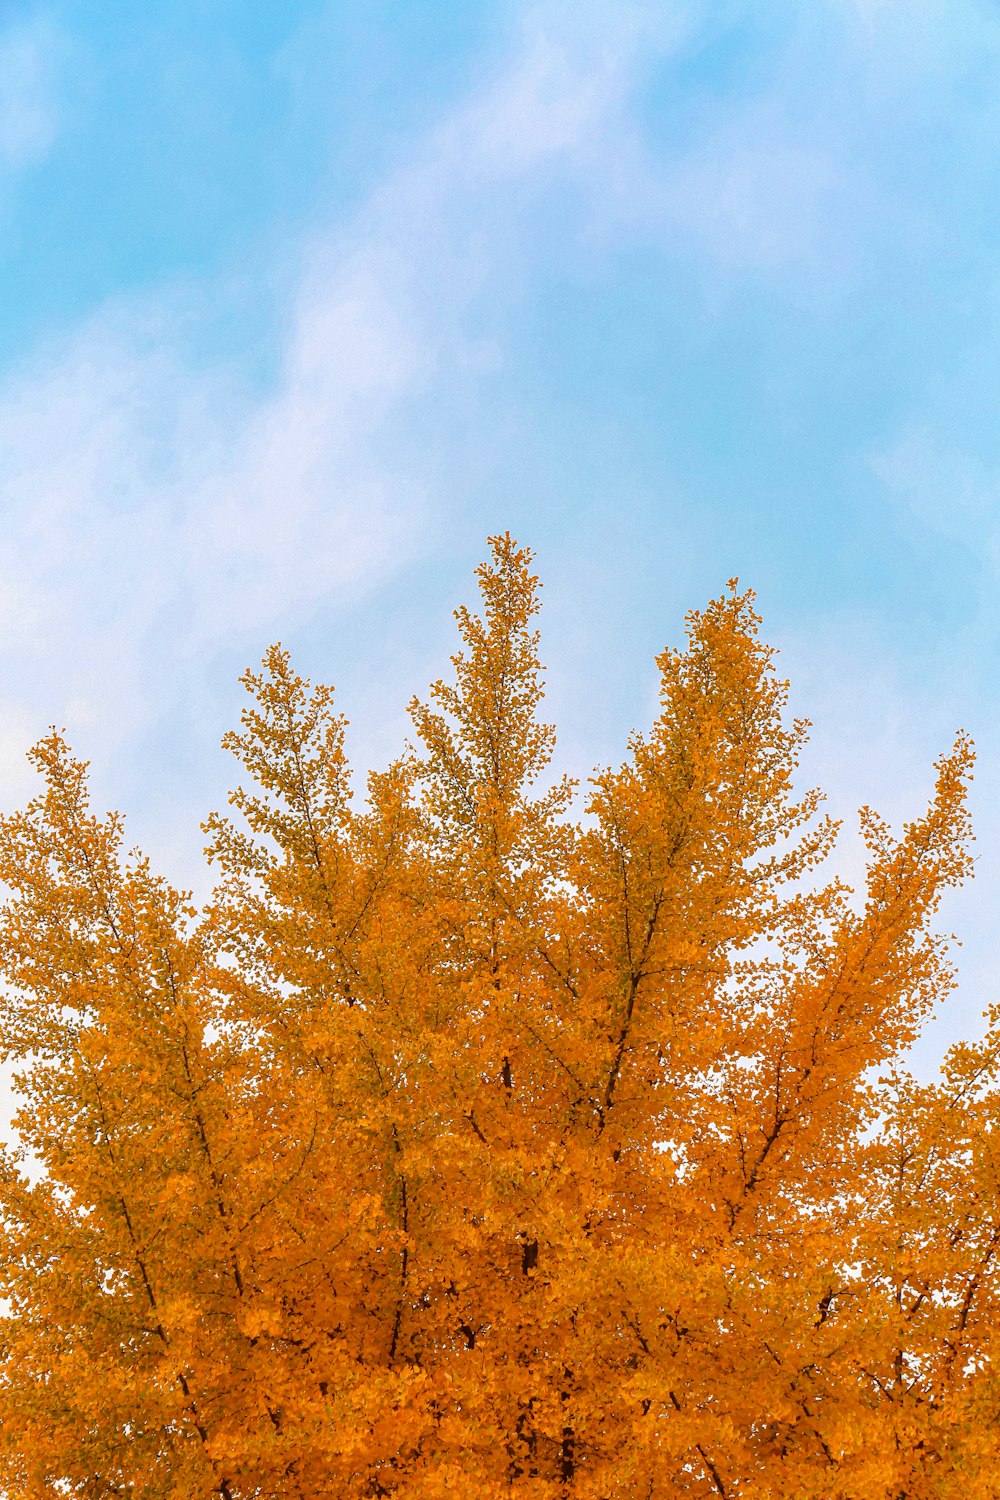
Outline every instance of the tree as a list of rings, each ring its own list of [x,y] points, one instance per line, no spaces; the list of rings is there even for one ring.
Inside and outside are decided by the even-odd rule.
[[[549,777],[554,734],[537,716],[542,697],[531,554],[501,535],[478,574],[483,614],[460,610],[453,676],[411,707],[417,742],[354,799],[332,692],[304,682],[278,646],[244,680],[251,700],[227,745],[244,769],[230,812],[206,823],[216,893],[202,912],[124,848],[122,820],[92,813],[83,766],[54,732],[31,752],[43,790],[0,828],[4,1053],[17,1065],[21,1151],[6,1152],[0,1178],[0,1489],[12,1497],[302,1497],[791,1497],[801,1500],[974,1500],[998,1494],[1000,1390],[994,1368],[1000,1241],[1000,1011],[981,1043],[953,1048],[933,1085],[908,1076],[905,1053],[953,976],[933,919],[943,890],[970,874],[966,738],[939,762],[932,804],[897,837],[870,809],[861,810],[869,870],[860,896],[822,871],[838,828],[792,786],[807,723],[792,721],[748,592],[729,591],[689,618],[687,648],[660,656],[660,713],[619,770],[596,774],[582,821],[574,821],[574,785]]]

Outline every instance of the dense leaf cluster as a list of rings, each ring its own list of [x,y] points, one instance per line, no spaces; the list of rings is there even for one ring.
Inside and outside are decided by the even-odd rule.
[[[597,774],[580,814],[570,784],[546,782],[554,735],[537,717],[541,697],[531,556],[504,535],[479,573],[482,615],[461,610],[453,676],[412,707],[417,743],[352,800],[340,720],[327,689],[310,690],[278,647],[245,679],[251,703],[228,743],[245,771],[230,812],[206,824],[218,885],[202,912],[123,848],[121,820],[92,814],[84,769],[55,735],[32,752],[44,787],[24,811],[0,822],[2,1043],[20,1078],[19,1134],[37,1169],[10,1151],[0,1166],[0,1489],[19,1500],[65,1495],[136,1500],[499,1497],[769,1497],[799,1500],[983,1500],[1000,1492],[995,1370],[1000,1232],[998,1033],[953,1051],[933,1086],[909,1078],[901,1059],[952,976],[932,919],[942,891],[969,873],[965,739],[940,761],[931,806],[898,837],[866,809],[867,887],[856,895],[822,872],[837,830],[792,783],[806,724],[792,722],[749,596],[731,589],[690,620],[687,648],[660,656],[661,712],[620,769]]]

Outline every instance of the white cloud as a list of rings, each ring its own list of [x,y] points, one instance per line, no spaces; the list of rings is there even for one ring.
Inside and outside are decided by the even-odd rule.
[[[871,468],[905,512],[925,529],[971,552],[981,564],[1000,566],[1000,473],[992,469],[981,457],[943,439],[930,424],[912,423],[899,432],[885,448],[871,457]]]
[[[14,23],[0,33],[0,168],[18,172],[43,160],[55,141],[59,125],[58,82],[68,48],[66,38],[46,12],[40,12],[30,19]]]
[[[972,67],[990,66],[1000,45],[1000,20],[989,0],[832,0],[833,11],[842,11],[866,59],[888,85],[893,80],[912,83],[918,79],[939,84],[952,80]],[[912,101],[917,107],[930,101]]]
[[[664,229],[677,232],[722,267],[774,272],[817,258],[827,246],[838,184],[838,167],[832,154],[809,143],[799,144],[793,132],[749,112],[732,125],[723,128],[676,163],[674,170],[664,174],[660,188]]]
[[[718,90],[679,86],[680,113],[672,120],[669,105],[660,104],[667,127],[661,139],[646,133],[635,116],[623,110],[618,131],[606,138],[594,137],[589,158],[594,179],[591,231],[596,240],[614,244],[626,239],[649,242],[668,254],[689,259],[711,290],[725,277],[738,282],[746,273],[764,275],[774,288],[793,292],[803,276],[824,283],[854,268],[849,239],[871,210],[869,183],[852,156],[852,129],[840,111],[824,110],[821,102],[837,89],[837,67],[823,71],[812,58],[807,65],[817,76],[816,92],[803,96],[798,38],[794,26],[774,54],[768,76],[751,89]]]
[[[691,261],[718,306],[718,292],[758,276],[773,294],[826,301],[830,293],[872,295],[865,282],[891,265],[940,255],[954,233],[955,190],[963,183],[972,201],[982,201],[994,177],[1000,112],[1000,15],[982,0],[832,0],[811,7],[777,6],[774,14],[739,1],[717,18],[698,8],[691,57],[704,68],[700,84],[680,81],[676,114],[661,94],[660,112],[667,125],[659,138],[645,136],[636,121],[594,148],[594,168],[605,190],[593,231],[608,240],[643,239]],[[733,85],[725,50],[713,76],[712,43],[729,30],[743,33],[745,77]],[[924,175],[913,176],[916,160],[924,162]]]
[[[503,177],[564,152],[579,153],[599,140],[601,131],[626,102],[638,76],[679,45],[689,27],[688,9],[675,4],[626,4],[614,7],[548,3],[528,7],[520,21],[520,60],[486,99],[474,103],[456,117],[438,139],[450,149],[463,143],[472,147],[471,162]]]
[[[669,7],[572,8],[547,4],[526,11],[510,57],[481,90],[433,128],[348,222],[315,231],[306,245],[288,247],[300,266],[287,302],[275,379],[262,391],[225,360],[208,368],[186,348],[184,330],[200,323],[225,287],[188,288],[113,302],[36,353],[0,390],[0,653],[5,697],[17,726],[65,719],[98,760],[125,749],[183,688],[174,677],[180,660],[193,672],[235,630],[275,634],[327,601],[367,588],[419,549],[431,505],[420,441],[406,433],[406,418],[419,402],[468,385],[502,359],[502,348],[471,314],[488,292],[510,297],[530,253],[528,207],[553,173],[587,179],[594,143],[614,134],[632,81],[655,47],[671,47],[677,30]]]

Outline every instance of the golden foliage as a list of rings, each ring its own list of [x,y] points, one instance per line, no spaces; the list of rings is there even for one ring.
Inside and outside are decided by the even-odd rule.
[[[90,811],[84,767],[54,733],[32,752],[44,789],[23,811],[0,822],[2,1040],[19,1076],[18,1131],[38,1170],[8,1151],[0,1168],[0,1486],[9,1497],[302,1497],[792,1497],[796,1500],[974,1500],[1000,1494],[999,1395],[992,1360],[998,1322],[1000,1016],[980,1045],[955,1047],[933,1086],[907,1075],[904,1054],[952,976],[933,919],[942,891],[969,874],[966,738],[939,762],[933,802],[898,838],[866,809],[867,887],[859,898],[821,871],[837,831],[792,784],[806,723],[792,722],[748,593],[730,590],[690,619],[687,649],[662,654],[660,716],[620,769],[597,774],[579,827],[569,783],[546,784],[554,734],[536,718],[541,698],[531,556],[503,535],[478,573],[483,616],[461,610],[453,677],[411,707],[418,743],[352,800],[340,720],[328,689],[310,690],[277,646],[245,680],[251,703],[227,743],[246,773],[227,816],[206,824],[218,886],[202,913],[123,848],[121,820]]]

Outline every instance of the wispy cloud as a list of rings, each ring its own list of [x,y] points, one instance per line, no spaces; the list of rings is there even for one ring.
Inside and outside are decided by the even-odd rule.
[[[347,221],[316,228],[287,254],[298,266],[287,295],[272,379],[262,388],[230,360],[206,367],[184,340],[226,288],[189,286],[110,303],[36,353],[0,389],[0,470],[5,524],[0,562],[0,613],[6,626],[0,650],[8,721],[24,727],[62,718],[102,757],[117,751],[166,709],[175,691],[177,661],[210,654],[234,632],[286,630],[318,604],[368,588],[418,550],[431,517],[426,465],[405,420],[419,402],[478,380],[504,353],[473,311],[493,291],[509,299],[530,254],[528,209],[554,177],[587,176],[595,142],[615,130],[633,79],[653,46],[671,47],[677,25],[668,7],[623,6],[593,17],[563,6],[541,5],[526,11],[507,59],[481,89],[429,132]],[[39,149],[45,133],[41,115],[20,150]],[[0,745],[4,782],[12,789],[10,745]]]
[[[909,522],[971,554],[984,581],[1000,569],[1000,471],[979,454],[968,450],[918,420],[905,424],[882,450],[872,455],[871,468]]]
[[[0,30],[0,171],[18,172],[36,164],[46,157],[57,136],[59,124],[59,80],[70,50],[67,37],[47,11],[41,11],[28,18],[15,21]]]
[[[618,241],[653,236],[667,252],[696,254],[707,267],[780,276],[810,265],[824,276],[872,205],[871,185],[853,159],[859,126],[830,125],[836,110],[804,97],[794,59],[807,44],[794,28],[764,87],[715,108],[686,147],[654,152],[637,122],[634,92],[698,27],[698,8],[666,5],[578,6],[551,2],[526,7],[514,26],[509,54],[475,93],[432,127],[347,221],[315,227],[304,243],[286,248],[299,267],[287,292],[273,380],[263,390],[231,359],[207,368],[185,341],[226,287],[177,287],[108,305],[36,354],[0,390],[0,467],[6,523],[0,566],[0,608],[9,710],[34,718],[66,717],[113,748],[161,713],[170,688],[154,668],[169,634],[174,653],[210,652],[233,632],[284,630],[321,602],[371,586],[416,553],[433,521],[432,468],[413,429],[413,413],[440,408],[502,369],[518,296],[531,271],[536,207],[559,184],[575,189],[584,234]],[[52,80],[61,42],[43,13],[0,40],[1,158],[26,163],[50,145],[57,112]],[[895,47],[895,8],[847,4],[848,54],[887,76]],[[850,71],[842,61],[823,76],[835,94]],[[921,25],[933,36],[938,12],[928,2]],[[464,438],[441,432],[437,446]]]

